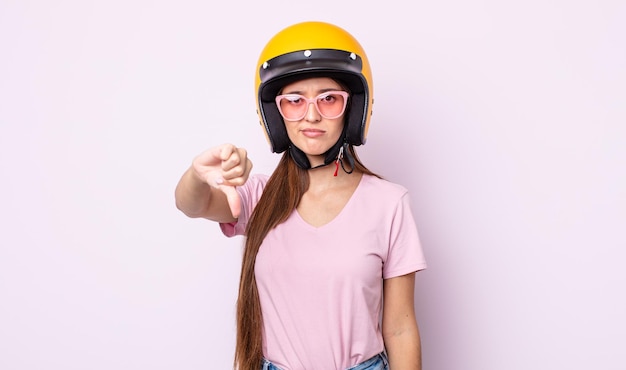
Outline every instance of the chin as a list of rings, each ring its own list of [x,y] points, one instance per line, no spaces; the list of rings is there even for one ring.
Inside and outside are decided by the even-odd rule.
[[[305,149],[303,150],[309,157],[314,158],[316,157],[321,158],[322,162],[323,162],[325,155],[325,153],[332,147],[327,147],[329,148],[319,149],[308,149],[310,150]]]
[[[309,156],[313,157],[318,156],[323,156],[333,145],[319,145],[322,143],[305,143],[307,142],[295,143],[294,141],[294,145],[305,153]]]
[[[332,148],[335,143],[339,140],[339,135],[335,138],[324,138],[308,139],[300,140],[300,137],[296,138],[298,140],[292,140],[293,144],[302,151],[307,154],[307,156],[311,157],[322,156],[322,163],[326,152]]]

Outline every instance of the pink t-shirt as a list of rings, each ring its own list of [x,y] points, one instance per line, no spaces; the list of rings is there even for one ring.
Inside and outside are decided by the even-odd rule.
[[[426,265],[409,202],[407,190],[401,186],[364,174],[361,182],[339,215],[329,223],[320,227],[314,227],[306,223],[295,210],[286,221],[269,232],[261,246],[256,261],[255,272],[263,315],[263,353],[266,358],[284,370],[347,369],[381,352],[384,347],[380,325],[383,280],[424,269]],[[242,201],[242,212],[236,224],[220,224],[226,236],[244,235],[248,218],[261,196],[268,176],[256,175],[249,178],[244,186],[237,188]]]

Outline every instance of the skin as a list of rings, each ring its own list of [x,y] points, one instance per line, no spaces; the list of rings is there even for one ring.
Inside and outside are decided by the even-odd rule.
[[[222,144],[206,151],[194,158],[191,166],[182,176],[175,190],[176,205],[186,216],[196,218],[200,217],[221,223],[235,222],[239,214],[240,202],[234,187],[245,184],[253,167],[246,150],[230,144]],[[419,332],[414,311],[414,292],[415,272],[383,281],[384,294],[382,331],[391,370],[421,370],[421,352]],[[333,220],[341,211],[359,184],[362,174],[357,171],[349,175],[340,170],[334,177],[335,166],[331,165],[309,170],[310,185],[296,210],[304,220],[314,226],[321,226]],[[296,122],[285,122],[288,135],[291,141],[307,155],[312,167],[323,163],[323,154],[339,139],[343,126],[343,116],[333,119],[325,119],[311,103],[304,118]],[[310,99],[327,90],[341,90],[340,85],[330,78],[313,78],[295,82],[283,88],[282,93],[298,93]]]
[[[415,272],[410,274],[383,280],[383,287],[384,300],[383,305],[382,334],[387,351],[391,370],[421,370],[421,342],[414,309]]]
[[[327,119],[321,116],[313,104],[309,104],[307,112],[304,118],[300,121],[285,121],[288,136],[292,143],[306,154],[313,167],[323,163],[323,154],[333,145],[339,140],[343,127],[343,115],[334,119]],[[333,90],[342,90],[341,86],[333,80],[329,78],[316,78],[299,81],[285,86],[282,90],[282,94],[299,94],[309,98],[314,97],[322,93]]]

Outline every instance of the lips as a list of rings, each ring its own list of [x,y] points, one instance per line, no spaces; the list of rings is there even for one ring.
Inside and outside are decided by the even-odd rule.
[[[309,128],[307,129],[302,129],[301,132],[303,135],[309,138],[315,138],[321,136],[325,134],[325,132],[324,130]]]

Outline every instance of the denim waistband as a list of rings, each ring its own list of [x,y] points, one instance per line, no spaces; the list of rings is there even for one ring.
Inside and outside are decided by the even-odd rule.
[[[345,370],[389,370],[388,360],[385,352],[381,352],[373,357]],[[283,370],[277,366],[264,358],[261,370]]]

